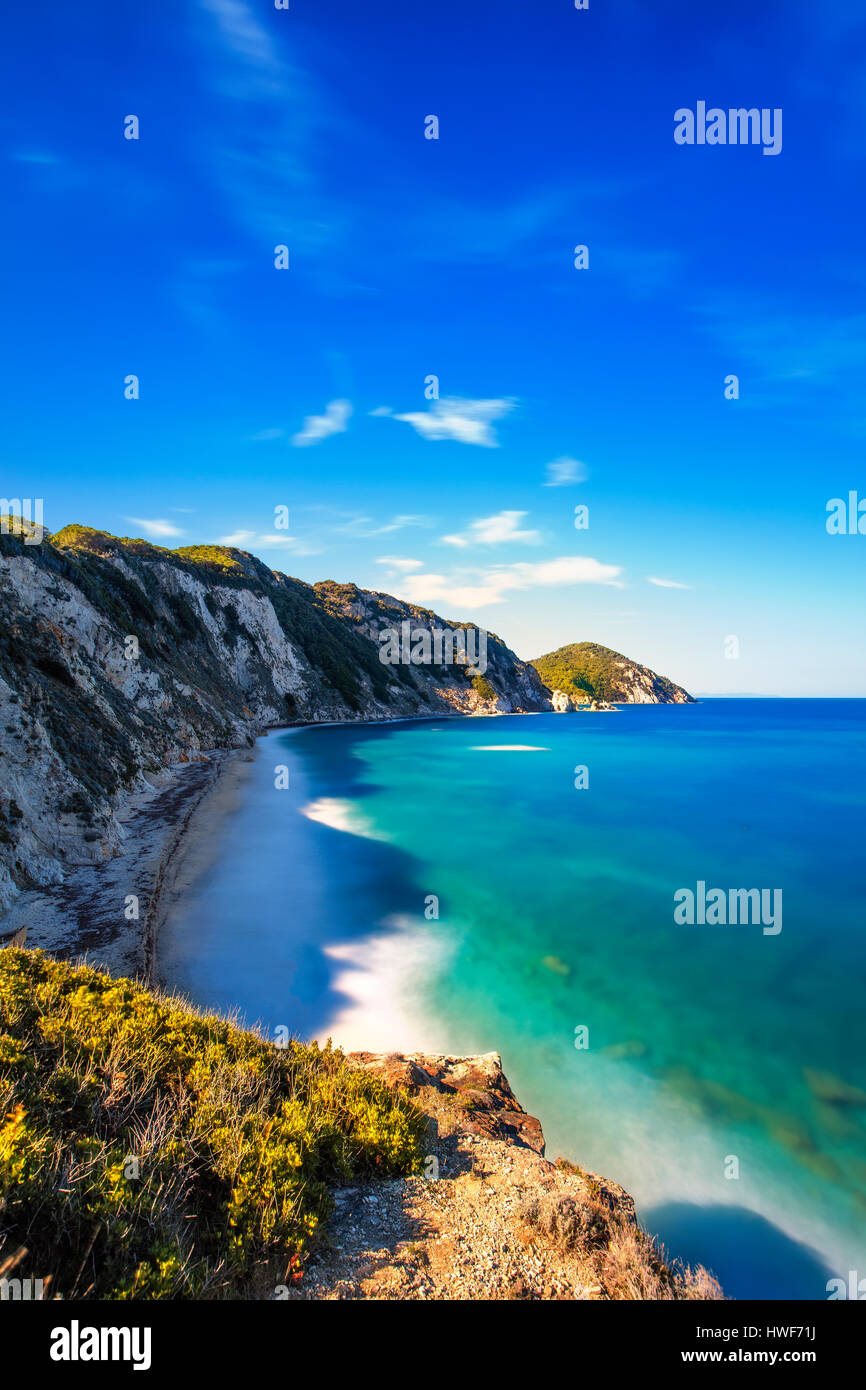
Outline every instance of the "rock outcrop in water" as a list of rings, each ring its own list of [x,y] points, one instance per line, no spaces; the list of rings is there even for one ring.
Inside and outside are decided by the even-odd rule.
[[[583,701],[578,700],[574,695],[568,692],[557,689],[552,691],[551,699],[552,709],[558,713],[568,713],[578,708]]]
[[[486,639],[486,672],[474,672],[470,664],[386,665],[380,660],[379,631],[408,622],[415,628],[456,628],[430,612],[383,595],[329,582],[311,586],[273,571],[246,551],[222,547],[190,547],[174,551],[75,525],[28,545],[21,534],[0,534],[0,753],[0,911],[7,909],[21,887],[61,882],[67,865],[101,861],[115,854],[123,834],[114,814],[123,792],[142,786],[143,776],[175,763],[196,760],[204,750],[249,745],[264,727],[300,721],[340,721],[550,709],[550,698],[537,673],[490,633]]]

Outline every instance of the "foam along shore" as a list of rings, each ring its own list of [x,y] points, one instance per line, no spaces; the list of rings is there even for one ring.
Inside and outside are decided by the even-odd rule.
[[[386,835],[377,829],[373,823],[352,801],[343,798],[321,797],[301,808],[301,813],[309,820],[346,833],[369,839],[388,839]]]
[[[101,856],[65,863],[63,881],[21,891],[0,922],[4,937],[27,928],[27,944],[68,960],[83,957],[113,974],[158,980],[158,931],[195,873],[200,872],[216,851],[220,832],[240,801],[241,789],[261,742],[270,734],[304,728],[346,727],[342,720],[296,720],[262,727],[251,747],[205,750],[197,756],[144,775],[139,786],[121,797],[113,815],[113,837],[103,845]],[[349,830],[351,825],[338,823],[353,813],[322,798],[310,808],[310,817]],[[446,714],[359,720],[355,724],[380,725],[473,717]],[[356,816],[351,832],[363,834]]]
[[[262,741],[271,734],[305,728],[346,727],[342,720],[295,721],[262,727],[253,746],[202,751],[198,756],[145,775],[140,786],[121,797],[113,815],[113,837],[102,846],[102,856],[67,861],[62,881],[20,892],[0,922],[4,937],[26,929],[28,946],[44,949],[61,959],[83,958],[116,974],[151,980],[160,979],[158,943],[160,928],[194,877],[216,853],[221,831],[240,802],[242,788]],[[303,812],[309,819],[368,838],[381,838],[352,803],[336,798],[318,798]],[[446,714],[352,721],[364,725],[418,723],[478,717]]]

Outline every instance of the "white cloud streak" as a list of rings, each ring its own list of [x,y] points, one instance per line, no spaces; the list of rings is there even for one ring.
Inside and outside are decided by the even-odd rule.
[[[432,403],[430,410],[425,412],[411,412],[395,415],[391,418],[410,424],[415,431],[424,438],[431,441],[452,440],[466,444],[489,448],[499,447],[499,441],[491,424],[512,411],[516,403],[510,399],[475,400],[458,398],[447,398]]]
[[[580,461],[568,456],[563,456],[549,462],[546,466],[546,476],[545,487],[559,487],[578,483],[585,480],[587,476],[586,466]]]
[[[401,582],[401,597],[413,602],[425,603],[444,602],[456,609],[469,609],[503,603],[510,593],[533,588],[566,587],[581,584],[595,584],[622,588],[621,567],[602,563],[590,557],[580,556],[565,556],[537,563],[520,562],[510,565],[496,566],[465,576],[446,575],[428,572],[408,574]]]
[[[324,414],[307,416],[302,429],[292,437],[292,445],[296,447],[304,447],[318,442],[332,435],[344,432],[348,429],[348,421],[352,413],[352,404],[346,400],[334,400],[326,406]]]
[[[489,517],[477,520],[470,525],[465,532],[446,535],[441,538],[443,542],[458,548],[467,548],[473,545],[490,545],[513,542],[536,543],[541,539],[540,532],[533,530],[521,530],[518,526],[519,521],[528,514],[524,511],[505,510]]]
[[[377,563],[387,566],[392,569],[406,572],[418,569],[423,568],[423,561],[416,559],[391,556],[378,557]]]
[[[350,520],[332,528],[335,533],[362,539],[366,539],[414,526],[425,526],[429,519],[422,515],[405,514],[395,516],[388,523],[377,524],[373,518],[363,515],[354,517]]]
[[[184,531],[165,519],[147,519],[128,516],[124,519],[140,527],[147,535],[156,538],[167,538],[183,536]]]

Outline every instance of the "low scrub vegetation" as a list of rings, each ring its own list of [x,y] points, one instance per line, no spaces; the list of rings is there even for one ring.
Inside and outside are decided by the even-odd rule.
[[[300,1276],[305,1256],[331,1206],[329,1182],[419,1172],[426,1121],[410,1102],[346,1063],[340,1052],[292,1042],[282,1049],[216,1015],[204,1013],[86,966],[60,963],[38,951],[0,950],[0,1268],[14,1260],[16,1277],[49,1280],[53,1297],[112,1299],[267,1297]]]
[[[527,1227],[571,1253],[586,1264],[590,1282],[595,1281],[609,1300],[716,1300],[724,1298],[719,1283],[701,1266],[693,1268],[667,1260],[664,1250],[631,1218],[624,1215],[594,1192],[591,1185],[582,1196],[547,1195],[531,1197],[520,1214]]]
[[[490,683],[481,673],[477,672],[473,674],[472,685],[475,692],[482,700],[492,700],[496,698],[496,691]]]

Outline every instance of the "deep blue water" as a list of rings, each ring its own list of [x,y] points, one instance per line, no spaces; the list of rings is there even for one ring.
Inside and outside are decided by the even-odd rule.
[[[540,715],[285,731],[260,740],[240,805],[165,932],[160,959],[171,978],[200,1002],[240,1009],[248,1021],[373,1048],[498,1051],[522,1104],[541,1118],[552,1157],[560,1153],[621,1182],[635,1196],[642,1219],[678,1256],[713,1267],[731,1296],[823,1298],[828,1277],[866,1271],[866,960],[862,885],[866,790],[866,701],[711,700],[692,706],[635,706],[607,715]],[[674,893],[702,881],[710,888],[782,890],[782,930],[771,936],[755,925],[681,925],[674,921]],[[290,788],[275,790],[274,768],[290,767]],[[588,768],[588,788],[574,788],[576,766]],[[489,749],[489,745],[531,745],[532,751]]]

